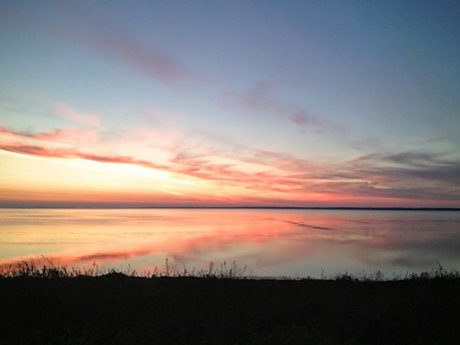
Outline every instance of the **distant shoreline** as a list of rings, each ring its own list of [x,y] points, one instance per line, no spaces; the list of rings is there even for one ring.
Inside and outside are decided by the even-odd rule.
[[[5,205],[7,206],[0,206],[0,209],[115,209],[192,209],[211,209],[223,210],[227,209],[244,210],[246,209],[251,210],[320,210],[369,211],[460,211],[460,208],[454,208],[442,207],[438,208],[434,207],[313,207],[291,206],[286,207],[282,206],[128,206],[121,206],[93,205],[77,206],[67,205],[59,206],[55,205],[51,206]]]

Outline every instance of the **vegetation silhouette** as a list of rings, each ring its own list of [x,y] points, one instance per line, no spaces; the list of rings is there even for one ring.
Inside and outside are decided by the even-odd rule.
[[[0,325],[0,344],[456,344],[460,338],[458,323],[460,312],[460,274],[456,271],[445,271],[441,265],[435,270],[418,274],[410,274],[386,281],[381,273],[358,276],[345,273],[320,279],[254,279],[235,263],[218,265],[210,264],[207,269],[191,270],[166,262],[165,270],[139,273],[129,268],[123,271],[101,269],[96,264],[82,269],[48,265],[38,266],[32,262],[3,267],[0,276],[0,309],[3,321]]]

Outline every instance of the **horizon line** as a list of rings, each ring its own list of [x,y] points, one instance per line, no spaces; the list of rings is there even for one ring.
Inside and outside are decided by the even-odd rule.
[[[305,210],[353,210],[386,211],[396,211],[400,210],[411,211],[460,211],[460,207],[395,207],[391,206],[387,207],[369,207],[337,206],[253,206],[255,205],[247,206],[151,206],[129,205],[122,206],[118,205],[111,206],[105,205],[64,205],[58,206],[36,205],[32,206],[26,205],[2,205],[0,209],[282,209]]]

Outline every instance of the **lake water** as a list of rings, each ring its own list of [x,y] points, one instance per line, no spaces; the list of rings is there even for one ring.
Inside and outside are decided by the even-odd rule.
[[[218,267],[222,263],[235,261],[240,267],[247,266],[249,274],[261,276],[319,276],[346,272],[358,274],[382,271],[386,277],[409,272],[429,271],[438,267],[436,259],[447,269],[460,269],[460,212],[450,211],[385,211],[349,210],[235,209],[0,209],[0,264],[7,264],[26,259],[38,259],[44,256],[56,263],[74,266],[88,266],[96,262],[99,266],[126,269],[129,265],[138,271],[164,269],[166,258],[170,265],[198,269],[207,267],[211,261]]]

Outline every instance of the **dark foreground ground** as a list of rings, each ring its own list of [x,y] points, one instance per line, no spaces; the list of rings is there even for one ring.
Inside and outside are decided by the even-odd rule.
[[[0,344],[460,344],[460,279],[419,279],[389,282],[358,282],[345,279],[324,281],[312,280],[295,281],[289,280],[211,279],[199,278],[137,278],[114,274],[105,276],[45,279],[41,278],[0,278]]]

